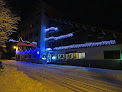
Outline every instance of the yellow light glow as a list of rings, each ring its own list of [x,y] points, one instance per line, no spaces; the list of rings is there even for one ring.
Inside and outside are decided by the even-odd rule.
[[[14,49],[16,49],[16,46],[13,46]]]

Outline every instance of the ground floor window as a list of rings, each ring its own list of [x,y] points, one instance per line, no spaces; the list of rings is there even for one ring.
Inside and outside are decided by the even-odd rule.
[[[16,59],[20,59],[20,55],[18,53],[16,56]]]
[[[85,52],[81,53],[79,53],[79,59],[85,59]]]
[[[26,58],[27,58],[26,54],[25,57]]]
[[[79,59],[79,53],[74,53],[74,57],[75,59]]]
[[[73,53],[70,53],[66,54],[66,59],[73,59],[74,58]]]
[[[66,54],[65,58],[68,59],[85,59],[85,52],[81,52],[83,53],[70,53]]]
[[[29,55],[30,60],[31,59],[31,55]]]
[[[64,54],[58,54],[58,59],[64,59]]]
[[[36,56],[34,53],[34,58],[35,60]]]
[[[120,59],[120,50],[114,50],[112,51],[104,51],[104,59]]]

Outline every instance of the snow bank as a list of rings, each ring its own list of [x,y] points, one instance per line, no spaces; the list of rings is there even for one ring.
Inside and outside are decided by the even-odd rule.
[[[42,83],[39,82],[30,78],[24,74],[22,73],[24,72],[16,71],[16,68],[13,68],[9,66],[7,67],[5,67],[4,72],[0,73],[0,92],[53,92],[53,90],[49,90],[45,87],[47,86],[43,86]]]

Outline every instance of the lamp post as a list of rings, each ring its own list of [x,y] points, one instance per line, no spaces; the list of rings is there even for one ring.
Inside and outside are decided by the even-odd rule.
[[[15,49],[15,58],[12,59],[16,59],[16,53],[18,49],[18,47],[17,46],[13,46],[13,49]]]

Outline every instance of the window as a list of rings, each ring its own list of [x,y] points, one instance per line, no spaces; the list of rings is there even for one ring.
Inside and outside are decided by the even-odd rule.
[[[20,59],[20,55],[18,53],[17,59]]]
[[[34,58],[35,60],[36,56],[34,53]]]
[[[58,54],[58,59],[64,59],[64,54]]]
[[[74,57],[75,59],[79,59],[79,57],[78,53],[74,53]]]
[[[66,59],[73,59],[73,53],[69,53],[67,54],[66,55]]]
[[[79,59],[85,59],[85,52],[81,53],[79,53]]]
[[[66,54],[66,59],[69,59],[69,54]]]
[[[120,59],[120,50],[115,50],[113,51],[104,51],[104,59]]]
[[[85,52],[81,52],[83,53],[74,53],[74,58],[77,59],[85,59]]]
[[[73,53],[69,53],[69,59],[73,59]]]
[[[25,54],[25,59],[27,57]]]
[[[29,55],[29,58],[31,58],[31,55]]]

